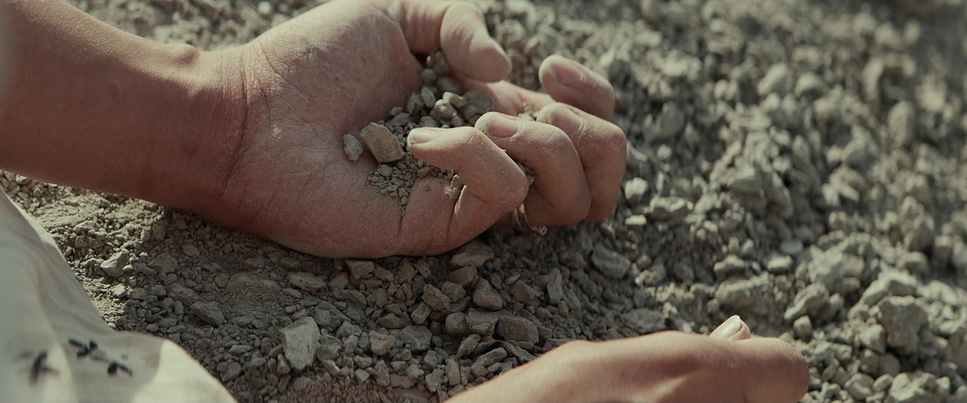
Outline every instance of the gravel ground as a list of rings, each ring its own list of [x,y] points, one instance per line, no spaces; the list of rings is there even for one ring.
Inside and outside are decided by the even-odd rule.
[[[181,343],[242,401],[436,402],[531,359],[571,338],[606,339],[672,329],[705,333],[732,314],[741,314],[755,333],[779,337],[799,347],[810,362],[811,389],[802,402],[967,402],[967,177],[964,99],[967,11],[963,0],[887,1],[646,0],[558,1],[481,2],[495,35],[515,56],[514,82],[535,88],[535,65],[554,52],[577,59],[611,79],[618,97],[615,122],[626,131],[630,144],[622,198],[615,216],[603,222],[552,229],[542,238],[495,229],[453,253],[434,257],[336,261],[309,256],[209,223],[193,215],[133,199],[46,184],[3,172],[0,186],[50,230],[107,321],[119,329],[149,332]],[[165,42],[185,42],[209,49],[239,44],[315,5],[315,1],[72,0],[77,6],[122,29]]]

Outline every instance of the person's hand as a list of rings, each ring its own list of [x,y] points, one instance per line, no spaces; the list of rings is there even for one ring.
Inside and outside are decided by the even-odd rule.
[[[560,225],[605,218],[614,210],[624,166],[625,140],[623,132],[609,121],[613,108],[613,90],[606,80],[573,62],[557,57],[546,60],[539,73],[547,94],[532,93],[505,83],[489,84],[508,76],[511,62],[498,44],[489,37],[479,9],[465,3],[409,0],[366,1],[336,0],[274,28],[235,52],[245,86],[237,88],[246,103],[238,137],[224,140],[234,148],[217,200],[199,200],[192,209],[223,224],[262,235],[295,249],[319,255],[367,257],[395,254],[432,254],[455,248],[497,223],[508,223],[509,213],[524,202],[531,225]],[[395,198],[381,195],[367,183],[368,174],[377,166],[371,157],[349,162],[343,151],[343,133],[357,133],[369,122],[384,118],[392,107],[405,104],[412,91],[420,89],[422,62],[414,55],[426,55],[439,46],[443,50],[456,77],[469,89],[478,88],[495,96],[497,111],[514,116],[528,106],[541,109],[539,122],[523,122],[493,112],[480,118],[474,127],[439,130],[420,129],[410,133],[409,147],[416,156],[441,168],[455,170],[467,185],[455,200],[445,196],[446,181],[427,177],[416,182],[404,212]],[[511,157],[535,170],[536,181],[532,186]]]
[[[809,378],[806,360],[793,346],[776,339],[751,337],[748,326],[734,315],[708,336],[675,332],[662,332],[640,337],[601,342],[570,342],[541,356],[532,362],[507,372],[492,380],[453,397],[447,403],[494,402],[570,402],[581,403],[604,402],[676,402],[773,403],[796,402],[807,392]]]

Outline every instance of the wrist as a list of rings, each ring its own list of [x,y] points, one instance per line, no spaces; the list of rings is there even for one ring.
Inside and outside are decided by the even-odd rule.
[[[145,158],[145,181],[140,182],[134,196],[169,206],[191,210],[209,216],[215,214],[220,207],[220,198],[233,169],[238,145],[244,128],[247,106],[243,73],[238,50],[233,49],[213,52],[200,52],[183,44],[171,49],[170,62],[157,67],[162,76],[170,77],[173,101],[169,107],[177,110],[168,122],[172,123],[153,145],[152,150]]]

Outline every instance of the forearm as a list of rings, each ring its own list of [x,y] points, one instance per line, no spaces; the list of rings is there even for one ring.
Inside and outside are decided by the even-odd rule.
[[[233,70],[224,54],[203,53],[188,45],[163,45],[116,29],[96,20],[63,1],[6,1],[8,25],[14,36],[12,51],[14,62],[6,107],[0,116],[0,168],[47,181],[138,197],[178,207],[195,208],[188,201],[208,199],[228,172],[231,154],[239,128],[233,126],[240,122],[231,93],[241,93],[241,88],[226,88],[224,83],[243,81],[222,79]]]

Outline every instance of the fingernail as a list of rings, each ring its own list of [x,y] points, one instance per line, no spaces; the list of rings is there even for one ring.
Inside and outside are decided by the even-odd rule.
[[[738,315],[733,315],[716,328],[710,335],[711,337],[723,340],[730,340],[735,336],[739,334],[742,328],[744,323]]]
[[[520,123],[515,119],[505,115],[495,113],[490,115],[483,126],[483,130],[488,136],[502,138],[506,138],[514,136],[520,129]]]
[[[433,140],[442,130],[438,128],[416,128],[411,130],[407,136],[407,145],[417,145],[426,143]]]
[[[559,128],[569,135],[574,135],[581,129],[581,118],[568,107],[562,107],[554,110],[553,114],[551,116],[550,124]]]
[[[562,59],[561,61],[553,64],[551,70],[557,80],[563,85],[570,86],[580,83],[583,73],[582,68],[577,62],[567,59]]]

